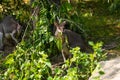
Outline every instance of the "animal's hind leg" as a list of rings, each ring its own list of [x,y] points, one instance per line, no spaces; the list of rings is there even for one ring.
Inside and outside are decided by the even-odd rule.
[[[64,62],[66,61],[66,58],[64,54],[64,50],[62,50],[62,54]]]

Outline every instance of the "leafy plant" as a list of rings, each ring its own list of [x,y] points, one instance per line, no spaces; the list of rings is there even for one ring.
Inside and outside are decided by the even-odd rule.
[[[53,37],[49,31],[49,27],[50,25],[49,20],[46,15],[47,15],[46,13],[48,12],[47,9],[43,8],[46,7],[43,5],[40,10],[39,12],[40,14],[39,16],[40,18],[36,24],[36,28],[31,33],[29,27],[30,29],[30,26],[26,27],[26,32],[23,34],[25,35],[20,44],[19,43],[15,51],[7,57],[5,61],[6,69],[0,76],[0,79],[5,80],[29,80],[27,79],[31,80],[36,79],[41,80],[45,79],[44,80],[51,74],[51,64],[48,58],[49,53],[51,53],[52,49],[50,49],[54,41],[53,42]],[[41,0],[40,3],[38,1],[38,4],[34,6],[37,6],[39,4],[41,6],[41,4],[44,4]],[[51,45],[51,46],[48,45],[52,44]],[[28,33],[29,31],[29,35]]]
[[[77,7],[73,7],[72,4],[68,3],[65,3],[61,5],[63,7],[58,8],[58,6],[51,4],[49,0],[37,0],[33,3],[32,8],[39,7],[39,13],[37,16],[37,21],[35,25],[36,27],[32,31],[28,28],[31,28],[30,24],[29,26],[29,21],[28,19],[32,17],[32,20],[36,19],[33,15],[24,20],[23,22],[26,22],[28,26],[26,27],[24,35],[25,35],[21,42],[19,43],[15,51],[7,57],[4,63],[5,69],[4,68],[5,72],[0,69],[0,71],[2,71],[0,74],[0,79],[3,80],[35,80],[33,79],[40,80],[69,80],[67,79],[74,80],[87,80],[88,78],[91,74],[97,63],[98,62],[104,58],[104,56],[102,53],[102,48],[101,50],[102,43],[97,43],[95,44],[91,42],[90,43],[93,48],[93,53],[88,54],[80,52],[80,48],[75,48],[70,51],[73,55],[73,57],[65,62],[62,67],[63,68],[57,68],[53,71],[52,70],[51,62],[48,60],[52,57],[57,54],[58,54],[58,51],[56,47],[59,46],[59,48],[62,46],[60,41],[58,41],[57,45],[56,45],[54,37],[53,38],[52,33],[53,23],[56,19],[57,18],[60,20],[65,20],[71,23],[70,28],[70,29],[77,30],[78,27],[79,28],[84,32],[82,27],[79,23],[83,22],[81,20],[81,16],[76,10]],[[20,17],[20,16],[24,10],[20,9],[21,10],[17,12],[20,14],[16,17]],[[53,73],[51,72],[55,72],[55,75],[51,74]],[[73,26],[77,25],[77,28],[76,28]],[[31,15],[29,12],[27,13]],[[21,20],[22,21],[24,18],[21,19]]]
[[[94,52],[89,54],[85,53],[83,53],[81,52],[79,47],[74,48],[70,51],[73,55],[73,56],[72,58],[67,60],[65,63],[65,64],[62,65],[62,69],[58,69],[57,67],[57,72],[55,71],[56,73],[54,77],[49,77],[48,80],[58,80],[56,79],[63,80],[69,80],[67,79],[72,80],[88,80],[88,79],[95,68],[100,60],[104,60],[105,56],[102,51],[101,46],[102,48],[102,44],[101,42],[99,43],[94,44],[93,42],[90,42],[90,44],[93,48]]]

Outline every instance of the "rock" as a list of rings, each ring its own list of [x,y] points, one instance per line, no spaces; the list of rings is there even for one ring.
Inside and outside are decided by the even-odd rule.
[[[89,80],[120,80],[120,57],[116,57],[118,58],[115,58],[111,60],[106,61],[102,61],[98,64],[96,68],[93,72],[91,78],[90,76]]]

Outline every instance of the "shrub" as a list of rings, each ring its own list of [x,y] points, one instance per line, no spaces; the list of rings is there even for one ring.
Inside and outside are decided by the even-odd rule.
[[[67,60],[65,63],[64,65],[63,63],[61,70],[60,68],[56,68],[55,71],[56,72],[55,76],[47,78],[49,79],[47,80],[88,80],[88,79],[95,68],[98,62],[105,59],[105,55],[103,53],[101,48],[102,44],[102,42],[94,44],[93,42],[90,42],[90,44],[93,48],[94,52],[89,54],[80,52],[80,48],[78,47],[74,48],[70,51],[73,55],[73,56],[72,58]]]
[[[90,76],[98,61],[102,60],[103,56],[101,47],[103,43],[99,43],[95,44],[91,42],[90,44],[92,45],[94,52],[90,54],[88,54],[80,52],[79,48],[75,48],[71,50],[72,55],[73,53],[73,58],[72,58],[64,63],[61,69],[60,68],[56,68],[54,72],[55,72],[55,75],[52,75],[51,62],[49,61],[49,57],[52,56],[56,55],[58,53],[55,46],[56,46],[54,39],[54,37],[50,34],[52,34],[50,30],[51,28],[51,26],[54,21],[56,17],[59,17],[60,19],[65,18],[68,20],[72,20],[73,16],[75,21],[81,21],[80,16],[78,17],[76,12],[75,11],[73,15],[70,11],[74,10],[71,5],[66,3],[68,6],[63,5],[61,9],[57,9],[55,5],[50,5],[49,1],[47,0],[41,0],[37,2],[37,0],[36,1],[33,5],[33,7],[34,7],[38,6],[40,9],[38,17],[38,21],[37,21],[35,29],[31,32],[28,28],[30,28],[30,26],[26,27],[25,34],[24,32],[25,38],[23,38],[20,44],[19,44],[14,52],[8,56],[7,57],[4,63],[6,63],[2,66],[5,66],[5,71],[0,70],[1,71],[3,71],[0,74],[0,79],[3,80],[48,80],[69,80],[67,79],[74,80],[80,80],[78,79],[86,80]]]

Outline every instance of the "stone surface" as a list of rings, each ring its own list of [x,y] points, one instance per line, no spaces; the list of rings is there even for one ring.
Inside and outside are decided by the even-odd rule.
[[[93,72],[91,78],[90,76],[89,80],[120,80],[120,57],[116,57],[118,58],[115,58],[111,60],[106,61],[102,61],[98,64],[96,68]]]

